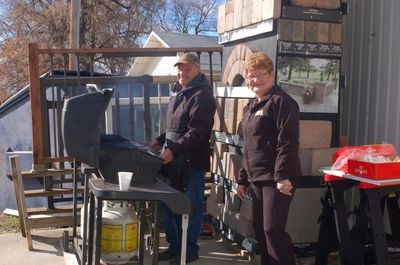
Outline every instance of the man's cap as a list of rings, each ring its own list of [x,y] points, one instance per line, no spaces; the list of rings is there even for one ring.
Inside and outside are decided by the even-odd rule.
[[[192,53],[185,53],[180,56],[178,61],[174,64],[174,68],[175,67],[179,64],[191,64],[195,65],[199,67],[200,65],[199,59],[198,56]]]

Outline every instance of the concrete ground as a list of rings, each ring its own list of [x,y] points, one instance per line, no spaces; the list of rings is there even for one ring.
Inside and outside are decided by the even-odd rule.
[[[33,230],[33,243],[34,251],[28,251],[27,241],[20,233],[0,234],[0,265],[24,265],[22,264],[37,265],[49,264],[56,265],[65,265],[63,253],[60,242],[60,238],[62,237],[62,230]]]
[[[73,256],[64,252],[61,246],[62,240],[63,230],[32,230],[34,251],[28,251],[27,240],[22,237],[20,233],[0,234],[0,265],[23,265],[21,264],[38,265],[48,264],[55,265],[70,265],[74,264]],[[231,265],[252,264],[248,255],[244,255],[239,248],[231,247],[225,240],[217,239],[200,240],[200,259],[190,264],[197,265],[203,264],[212,265]],[[152,264],[151,255],[146,254],[145,259],[145,264]],[[166,248],[164,242],[161,237],[161,249]],[[160,262],[160,265],[165,265],[170,264],[167,262]]]
[[[0,265],[21,265],[25,264],[34,265],[41,265],[45,264],[58,265],[73,265],[77,264],[73,254],[64,253],[62,247],[62,237],[64,229],[58,229],[54,230],[32,230],[34,251],[28,251],[27,240],[22,237],[20,233],[0,234]],[[253,257],[228,240],[223,238],[212,238],[210,239],[204,239],[200,241],[200,247],[199,260],[192,262],[193,265],[248,265],[259,264],[259,256]],[[310,265],[314,264],[314,257],[297,259],[297,265]],[[145,257],[145,265],[152,264],[151,256],[147,253]],[[329,265],[339,265],[338,257],[329,260]],[[166,248],[165,243],[162,237],[160,240],[160,247],[161,251]],[[165,265],[170,264],[167,262],[160,262],[160,265]],[[69,235],[73,234],[69,230]]]

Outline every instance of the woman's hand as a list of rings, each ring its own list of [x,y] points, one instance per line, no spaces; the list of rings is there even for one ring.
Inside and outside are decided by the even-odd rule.
[[[291,196],[292,194],[293,187],[291,181],[287,179],[283,179],[285,180],[281,180],[277,181],[277,189],[282,193],[286,195]]]
[[[243,185],[238,185],[236,191],[237,194],[241,200],[243,200],[248,191],[248,187]]]

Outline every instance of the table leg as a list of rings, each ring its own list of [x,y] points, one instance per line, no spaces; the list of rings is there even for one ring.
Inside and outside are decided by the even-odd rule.
[[[335,231],[335,221],[334,212],[333,208],[331,204],[332,198],[331,200],[332,195],[331,188],[332,190],[331,184],[327,183],[326,191],[322,202],[323,206],[321,215],[320,220],[320,224],[317,247],[315,251],[315,265],[327,265],[328,261],[328,258],[330,247],[333,243],[337,246],[337,233],[333,231]]]
[[[96,201],[97,201],[96,206],[96,217],[95,232],[96,230],[95,239],[95,265],[99,265],[100,264],[101,250],[101,238],[102,218],[102,205],[103,201],[102,198],[97,198]]]
[[[89,200],[88,196],[89,192],[88,183],[88,175],[84,173],[84,196],[83,223],[81,223],[81,227],[83,227],[82,232],[83,230],[82,241],[82,265],[85,265],[87,260],[87,238],[88,230],[87,232],[88,223],[87,216],[88,218],[87,212],[88,214],[88,200]]]
[[[391,192],[386,199],[389,218],[392,235],[394,240],[399,241],[400,239],[400,217],[399,200],[399,196],[398,192]]]
[[[153,237],[154,237],[152,246],[153,250],[153,256],[152,263],[153,265],[157,265],[158,263],[159,245],[159,221],[158,204],[156,201],[153,205],[153,209],[154,223]]]
[[[189,216],[188,214],[183,214],[182,217],[182,234],[181,259],[181,265],[185,265],[186,263],[186,257],[187,239],[187,232],[188,228]]]
[[[378,192],[373,189],[366,190],[366,194],[368,197],[368,202],[370,215],[370,219],[371,223],[374,240],[375,257],[377,265],[388,265],[392,264],[387,248],[387,243],[385,231],[382,219],[382,211],[380,201],[381,197],[379,196]]]
[[[139,259],[138,261],[140,265],[143,265],[144,263],[144,238],[145,230],[144,232],[145,226],[145,211],[144,202],[140,201],[142,202],[139,202],[139,218],[140,222],[139,235]]]
[[[93,259],[93,251],[94,233],[93,229],[89,229],[88,234],[88,264],[91,265],[92,265]],[[94,219],[95,221],[94,215],[95,201],[94,196],[91,192],[90,194],[89,203],[89,227],[92,228],[94,227]]]
[[[362,244],[351,239],[349,227],[347,217],[347,211],[344,198],[344,192],[350,188],[354,187],[358,183],[352,182],[343,182],[341,181],[336,183],[332,183],[332,198],[336,224],[336,228],[339,239],[339,246],[341,261],[343,265],[363,265],[363,248]]]
[[[73,165],[73,206],[73,229],[72,234],[73,232],[73,238],[76,238],[77,236],[77,195],[77,174],[78,176],[77,167],[77,162],[74,158]]]

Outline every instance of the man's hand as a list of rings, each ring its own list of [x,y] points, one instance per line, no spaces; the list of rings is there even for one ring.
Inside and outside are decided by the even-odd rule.
[[[166,148],[165,148],[161,154],[160,157],[165,160],[164,161],[163,164],[167,164],[171,162],[173,160],[174,156],[173,152],[170,149]]]
[[[148,144],[148,146],[151,152],[158,155],[159,154],[161,153],[162,147],[158,141],[154,140],[152,142]]]
[[[286,195],[291,196],[292,194],[293,187],[291,181],[287,179],[283,179],[285,180],[281,180],[277,181],[277,189],[282,193]]]
[[[243,185],[238,185],[236,191],[237,194],[241,200],[243,200],[248,191],[248,187]]]

